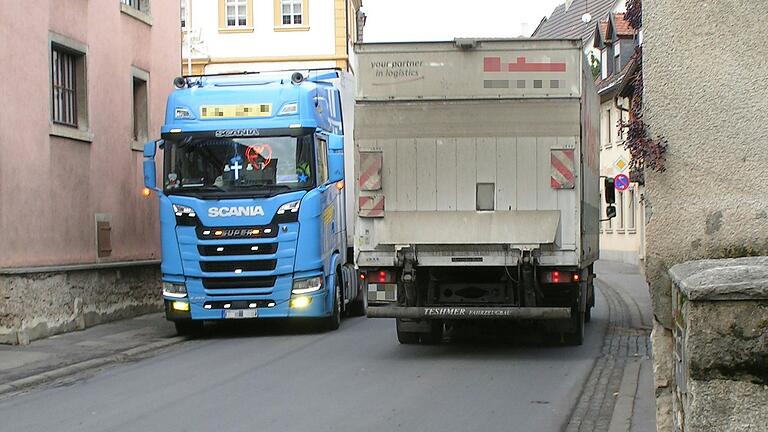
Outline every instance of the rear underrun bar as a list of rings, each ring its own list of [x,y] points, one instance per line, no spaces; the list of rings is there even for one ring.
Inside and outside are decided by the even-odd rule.
[[[382,306],[384,307],[369,307],[367,315],[370,318],[395,318],[418,319],[465,319],[469,320],[484,319],[498,319],[519,320],[532,319],[543,320],[568,319],[571,315],[571,308],[561,307],[476,307],[454,306],[413,307]]]

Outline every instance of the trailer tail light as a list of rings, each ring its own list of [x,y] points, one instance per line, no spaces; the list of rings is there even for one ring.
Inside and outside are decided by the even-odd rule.
[[[364,278],[368,283],[377,284],[390,284],[396,282],[395,273],[390,271],[381,270],[379,271],[373,271],[366,274],[361,274],[361,279]]]
[[[577,283],[581,280],[579,273],[575,272],[563,271],[548,271],[543,274],[543,283],[554,284]]]

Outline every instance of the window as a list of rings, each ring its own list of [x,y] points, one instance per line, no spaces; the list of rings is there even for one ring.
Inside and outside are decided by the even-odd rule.
[[[76,65],[77,61],[77,54],[57,46],[52,47],[52,122],[78,128],[77,71]]]
[[[283,25],[298,25],[302,24],[302,0],[281,0],[281,16]]]
[[[120,0],[122,4],[142,12],[147,13],[149,12],[149,0]]]
[[[614,72],[617,73],[622,70],[621,69],[621,65],[620,46],[620,42],[621,41],[617,40],[614,45]]]
[[[612,119],[611,110],[610,108],[605,111],[605,122],[603,126],[603,135],[604,139],[603,142],[605,147],[611,147],[613,139],[612,132]]]
[[[50,56],[50,134],[86,142],[91,142],[93,137],[89,129],[87,86],[87,46],[75,40],[50,32],[49,36]]]
[[[134,18],[148,25],[152,26],[152,19],[150,15],[150,0],[120,0],[121,12]]]
[[[317,138],[317,184],[320,185],[327,183],[328,179],[327,152],[327,143],[325,139]]]
[[[247,26],[247,5],[246,0],[226,0],[226,23],[227,27],[243,27]]]
[[[607,48],[605,48],[601,50],[601,78],[605,80],[608,76],[608,55]]]
[[[616,217],[617,221],[617,229],[623,231],[625,227],[624,194],[625,193],[617,190],[616,197],[616,205],[617,213]]]
[[[230,32],[234,33],[241,32],[253,32],[253,0],[219,0],[219,31],[225,33]]]
[[[635,190],[631,186],[626,193],[628,193],[627,212],[627,230],[635,230],[636,228],[636,200]]]
[[[132,70],[132,102],[133,138],[134,145],[133,148],[139,150],[143,149],[144,142],[148,140],[149,135],[148,120],[148,85],[149,73],[133,67]]]
[[[274,0],[274,12],[275,18],[274,25],[276,31],[297,31],[308,30],[308,0]]]

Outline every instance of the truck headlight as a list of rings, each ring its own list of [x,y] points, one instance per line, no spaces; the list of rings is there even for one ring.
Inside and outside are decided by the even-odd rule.
[[[276,223],[285,223],[296,222],[298,219],[298,214],[300,206],[301,200],[295,201],[283,204],[277,211],[274,221]]]
[[[163,296],[174,298],[183,298],[187,297],[187,292],[185,284],[181,283],[164,282],[162,283],[163,291]]]
[[[196,226],[196,214],[195,210],[190,207],[182,205],[177,204],[173,204],[173,209],[176,219],[178,225],[187,225]]]
[[[292,289],[292,294],[298,294],[296,295],[311,293],[318,291],[323,287],[323,278],[324,277],[320,276],[313,277],[304,279],[294,279]]]

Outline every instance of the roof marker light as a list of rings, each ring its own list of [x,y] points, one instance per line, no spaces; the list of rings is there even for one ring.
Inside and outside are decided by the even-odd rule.
[[[222,252],[224,251],[224,247],[217,247],[217,252]]]
[[[293,124],[289,125],[289,128],[300,128],[303,126],[300,124]]]
[[[180,128],[174,128],[169,130],[170,133],[181,133],[182,131],[182,129]]]

